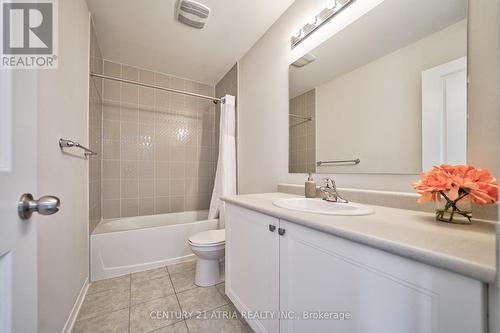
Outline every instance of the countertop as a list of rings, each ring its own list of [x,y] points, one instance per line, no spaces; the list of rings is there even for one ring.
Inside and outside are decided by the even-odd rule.
[[[281,208],[273,205],[273,201],[284,198],[297,198],[301,196],[282,193],[266,193],[262,194],[238,195],[221,198],[223,201],[308,227],[418,261],[427,264],[451,271],[488,283],[495,281],[496,273],[496,244],[495,223],[483,221],[473,221],[473,225],[461,225],[436,222],[434,214],[428,213],[380,206],[366,205],[374,210],[374,214],[363,216],[337,216],[306,213]]]

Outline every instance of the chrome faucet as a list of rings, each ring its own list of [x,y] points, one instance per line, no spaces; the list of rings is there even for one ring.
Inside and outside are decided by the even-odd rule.
[[[328,202],[348,203],[348,200],[347,200],[340,196],[340,195],[337,191],[336,185],[334,180],[330,178],[324,178],[323,181],[326,184],[318,189],[322,192],[324,196],[323,200],[330,201]]]

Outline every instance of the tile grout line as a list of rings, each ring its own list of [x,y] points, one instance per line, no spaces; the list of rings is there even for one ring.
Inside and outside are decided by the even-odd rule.
[[[128,328],[128,333],[130,333],[131,329],[131,294],[132,278],[132,274],[129,274],[130,278],[129,283],[129,300],[128,315],[128,319],[129,323]]]
[[[146,303],[150,301],[156,300],[169,297],[173,295],[174,294],[170,294],[168,295],[164,295],[160,297],[156,297],[147,299],[148,300],[143,301],[133,304],[131,302],[131,297],[130,300],[130,306],[135,306]],[[162,276],[160,277],[151,278],[144,280],[138,282],[142,282],[141,283],[149,281],[162,279],[166,278],[166,276]],[[173,283],[172,285],[172,289],[175,295],[175,290],[173,287]],[[170,281],[171,281],[169,275],[167,270],[167,276],[168,276]],[[131,282],[132,284],[132,280],[131,278]],[[131,291],[131,287],[130,285],[130,289]],[[164,267],[159,267],[162,268]]]
[[[181,311],[181,316],[182,314],[182,308],[174,286],[170,271],[168,270],[168,266],[165,266],[165,268],[168,274],[170,281],[172,285],[172,288],[174,292],[174,294],[176,298],[179,308]],[[188,332],[189,333],[191,333],[190,332],[185,319],[183,315],[182,317],[182,321],[183,321],[186,328]]]
[[[241,315],[229,299],[218,287],[226,281],[222,280],[217,284],[207,288],[215,288],[220,296],[223,297],[225,304],[220,305],[206,310],[201,311],[205,313],[216,311],[225,307],[231,307],[229,311],[237,313],[238,322],[247,327],[248,325],[241,316]],[[182,307],[178,295],[179,294],[199,288],[198,285],[190,289],[177,292],[173,283],[172,275],[167,265],[160,267],[167,275],[172,287],[173,293],[174,294],[161,297],[162,298],[171,297],[169,296],[175,295],[179,307],[182,315]],[[128,318],[129,322],[128,327],[128,332],[131,332],[131,318],[132,296],[131,290],[132,288],[132,278],[133,272],[126,275],[129,279],[129,290]],[[187,322],[188,319],[194,319],[182,316],[179,321],[173,323],[153,330],[148,332],[155,332],[165,328],[179,323],[182,321],[188,333],[190,332]],[[114,310],[95,316],[85,319],[90,319],[116,312],[124,310],[126,307]],[[139,282],[142,282],[163,279],[166,277],[164,276],[149,278],[147,278]],[[193,274],[196,272],[188,268],[187,270],[177,272],[177,274],[182,273],[188,273]],[[101,291],[101,293],[108,292],[124,292],[119,290],[118,291],[111,289]],[[141,304],[151,301],[151,298],[146,301],[135,304],[133,306]],[[159,297],[154,299],[160,299]]]

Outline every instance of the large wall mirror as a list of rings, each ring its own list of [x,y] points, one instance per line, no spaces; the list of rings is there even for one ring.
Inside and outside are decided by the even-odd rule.
[[[289,172],[294,173],[370,173],[415,174],[441,163],[466,164],[467,140],[467,0],[386,0],[371,11],[290,65],[289,74]]]

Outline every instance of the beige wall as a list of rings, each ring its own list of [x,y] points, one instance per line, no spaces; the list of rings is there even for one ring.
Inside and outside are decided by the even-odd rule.
[[[157,214],[182,211],[207,209],[213,185],[217,147],[215,143],[215,120],[214,105],[212,101],[109,80],[105,80],[103,90],[103,157],[102,176],[103,218],[110,218]],[[104,73],[112,76],[213,96],[215,87],[188,80],[108,61],[104,61]]]
[[[89,148],[98,154],[89,157],[89,233],[91,233],[100,221],[102,217],[102,198],[101,194],[102,182],[102,117],[102,79],[95,77],[89,77]],[[90,39],[90,68],[91,72],[102,74],[103,69],[103,59],[93,24],[91,22]]]
[[[314,173],[316,168],[316,116],[316,90],[312,89],[304,93],[291,99],[289,105],[289,110],[290,114],[289,121],[289,173]],[[292,115],[300,116],[305,118],[310,117],[310,120],[291,116]]]
[[[469,108],[468,133],[468,163],[489,169],[494,175],[498,175],[500,171],[499,166],[500,153],[499,140],[499,99],[500,83],[499,68],[500,54],[499,50],[500,40],[500,2],[496,0],[483,0],[479,1],[469,0],[469,62],[468,66],[469,72],[469,81],[468,104]]]
[[[61,332],[88,276],[89,263],[88,252],[88,161],[82,158],[82,151],[77,149],[69,149],[68,154],[62,153],[58,145],[59,138],[66,138],[88,145],[88,110],[89,96],[88,92],[89,52],[89,13],[84,0],[58,1],[59,19],[59,69],[39,71],[38,91],[39,101],[38,126],[38,192],[35,196],[48,195],[57,195],[61,201],[60,212],[51,216],[39,216],[38,221],[38,289],[39,333]]]
[[[215,96],[220,98],[227,94],[237,97],[238,93],[238,81],[237,64],[235,64],[224,76],[223,78],[219,80],[215,87]]]
[[[357,166],[347,165],[340,166],[328,165],[318,167],[317,172],[325,172],[419,174],[422,170],[422,93],[421,76],[423,71],[467,55],[467,21],[463,20],[354,70],[317,87],[317,148],[318,160],[338,160],[360,158],[362,162]]]
[[[304,183],[305,175],[288,173],[288,65],[302,55],[315,47],[364,13],[362,7],[376,6],[381,1],[365,0],[358,0],[350,6],[344,17],[340,15],[317,31],[309,38],[294,49],[290,50],[289,39],[290,35],[317,13],[323,4],[314,0],[297,0],[247,53],[240,61],[239,74],[239,162],[239,180],[241,193],[249,193],[275,191],[278,182]],[[401,191],[413,191],[411,185],[419,176],[413,175],[334,174],[338,186],[366,189],[377,189]],[[484,63],[483,57],[491,58],[496,64],[498,57],[480,56],[472,52],[469,57],[471,76],[477,80],[471,80],[472,87],[470,94],[471,101],[484,99],[483,86],[490,84],[492,91],[498,91],[498,84],[482,80],[476,68],[479,63]],[[493,129],[490,137],[476,136],[477,140],[469,149],[478,152],[477,156],[471,159],[479,161],[494,160],[480,147],[497,145],[497,129]],[[480,11],[471,8],[471,25],[484,25],[487,17],[491,17],[491,8]],[[476,39],[481,38],[482,33],[473,27],[469,36],[474,47]],[[477,107],[477,103],[472,103],[469,109],[471,113],[482,114],[483,109]],[[491,36],[481,45],[496,44],[495,36]],[[493,5],[496,0],[486,0]]]

